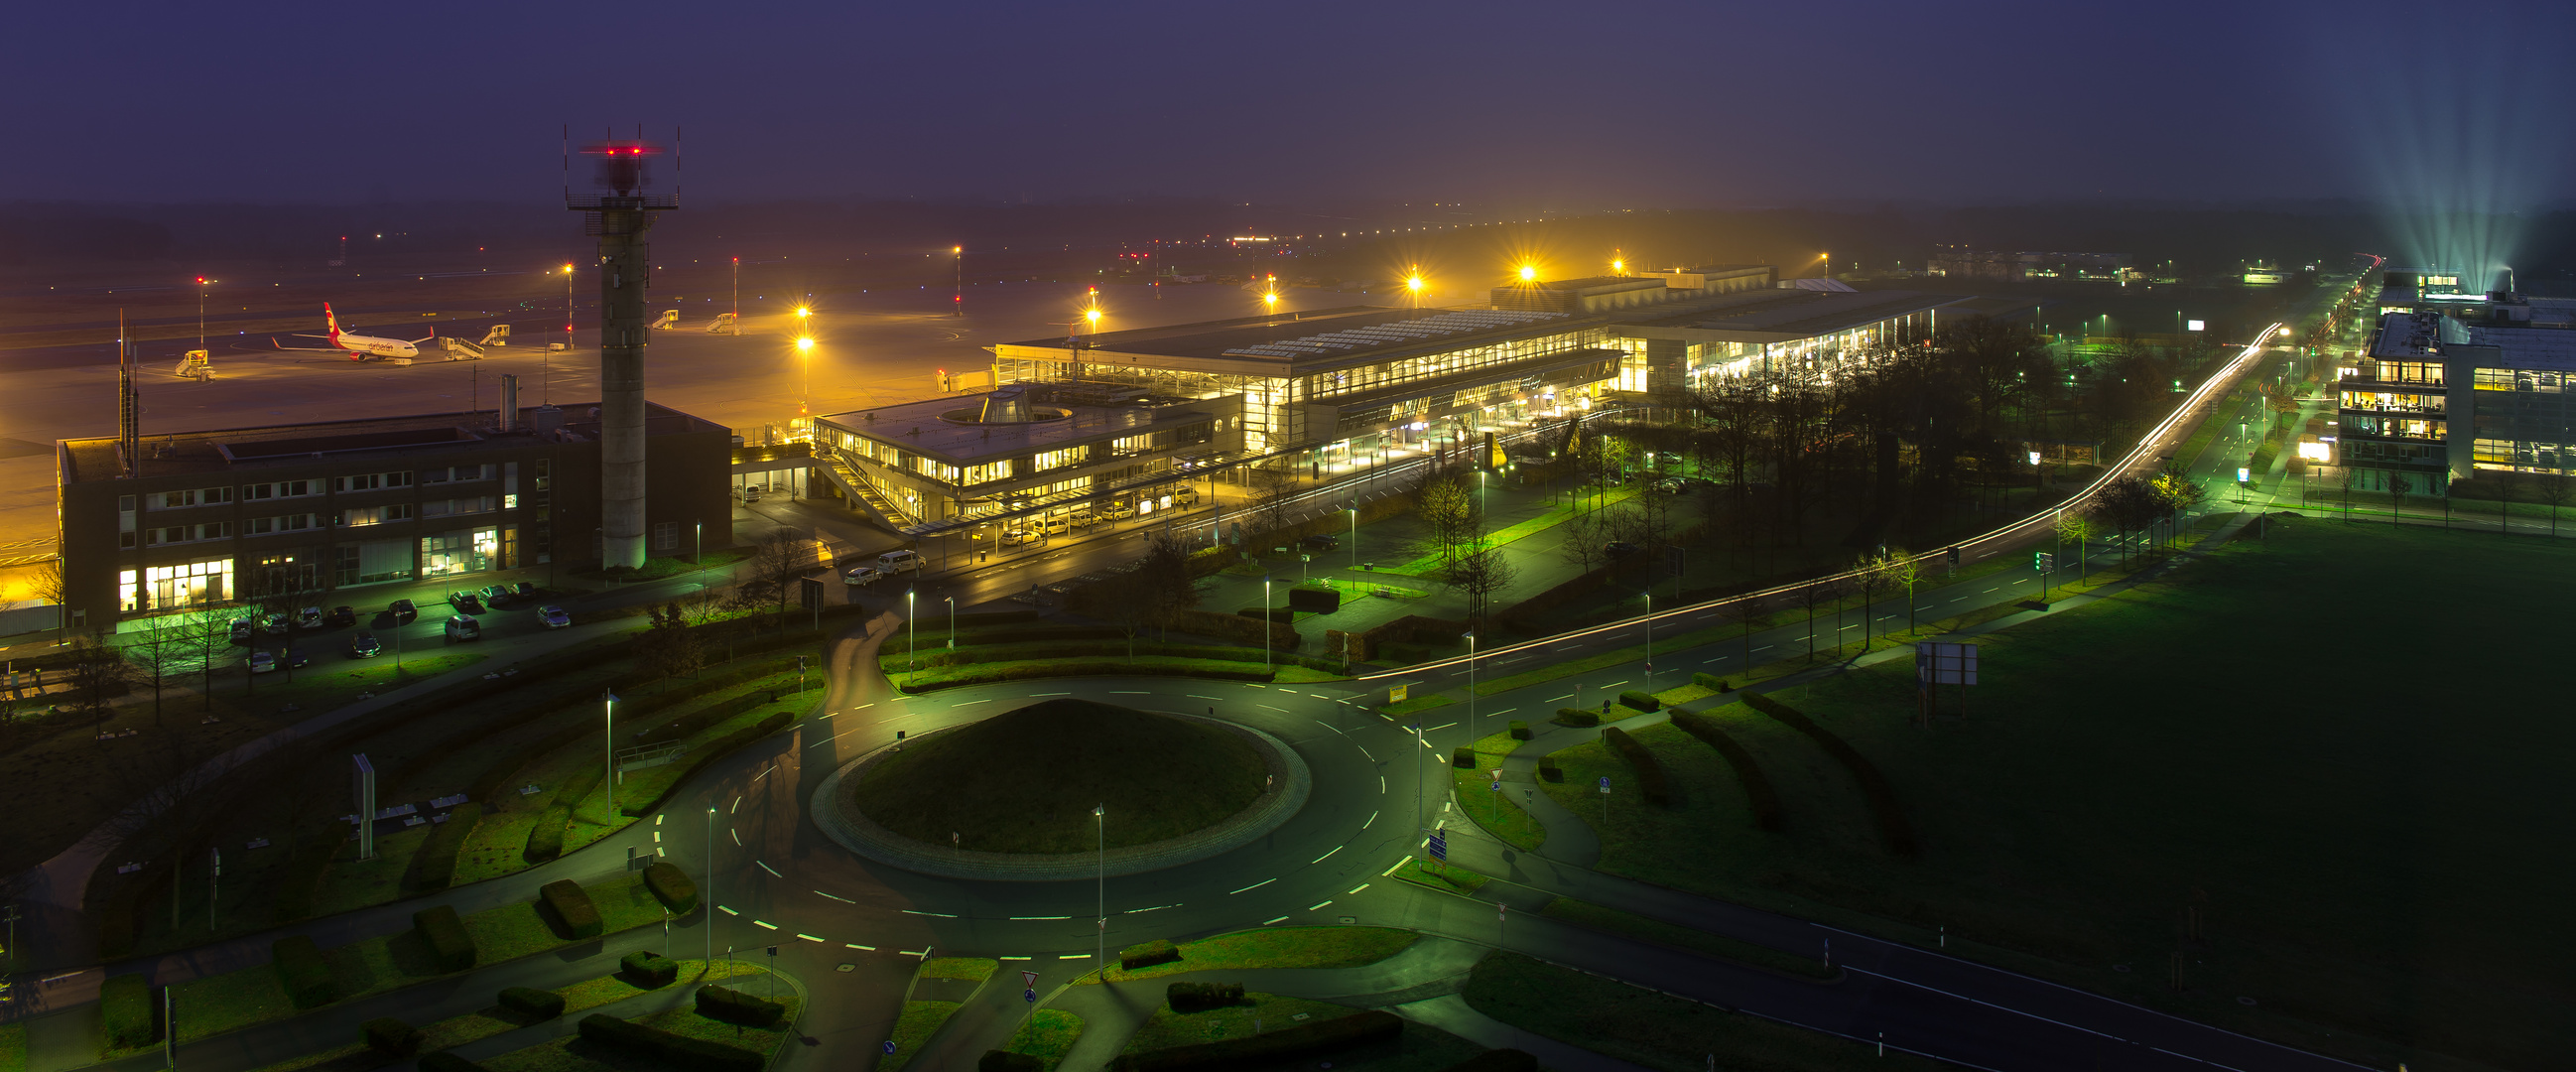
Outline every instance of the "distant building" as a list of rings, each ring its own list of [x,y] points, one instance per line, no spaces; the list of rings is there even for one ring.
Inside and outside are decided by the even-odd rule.
[[[2576,371],[2576,332],[2564,328],[2466,323],[2436,310],[2384,314],[2370,349],[2341,372],[2336,459],[2352,471],[2358,490],[2387,491],[2396,477],[2406,478],[2411,493],[2446,495],[2450,481],[2473,478],[2477,473],[2512,471],[2565,475],[2576,471]]]
[[[548,563],[584,568],[600,562],[598,419],[591,405],[518,409],[509,431],[496,429],[491,413],[423,415],[206,431],[144,438],[132,477],[114,437],[65,440],[56,444],[66,625],[104,627],[123,617],[275,595],[356,602],[353,588],[457,577]],[[669,408],[647,404],[648,546],[656,556],[689,552],[701,525],[720,547],[731,543],[729,430]]]
[[[2014,282],[2042,280],[2119,283],[2144,280],[2143,274],[2132,268],[2131,255],[2124,253],[2099,253],[1978,250],[1952,246],[1940,248],[1929,261],[1927,274],[1944,278]]]

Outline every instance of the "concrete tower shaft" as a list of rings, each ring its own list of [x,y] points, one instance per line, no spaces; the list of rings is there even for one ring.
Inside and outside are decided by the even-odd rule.
[[[597,193],[577,197],[567,192],[567,207],[585,212],[585,232],[599,239],[601,412],[602,566],[640,568],[648,557],[644,355],[648,333],[646,313],[650,266],[647,236],[656,212],[677,209],[676,196],[648,195],[645,158],[659,151],[640,142],[605,142],[586,147],[584,153],[598,156]]]

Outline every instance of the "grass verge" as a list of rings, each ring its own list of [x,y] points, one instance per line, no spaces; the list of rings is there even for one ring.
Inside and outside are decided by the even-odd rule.
[[[885,1057],[875,1066],[878,1072],[897,1072],[907,1066],[928,1040],[960,1006],[958,1002],[936,1001],[907,1001],[891,1036],[896,1048],[892,1054]]]
[[[1496,1020],[1608,1056],[1668,1072],[1698,1072],[1713,1054],[1721,1067],[1759,1069],[1769,1072],[1825,1072],[1863,1067],[1908,1072],[1951,1068],[1948,1064],[1899,1052],[1878,1057],[1863,1043],[1789,1026],[1557,966],[1515,953],[1497,951],[1478,962],[1461,994],[1471,1007]]]
[[[1233,932],[1180,945],[1181,960],[1129,970],[1113,966],[1106,970],[1106,982],[1117,982],[1199,971],[1233,971],[1268,968],[1345,968],[1375,963],[1410,947],[1420,936],[1414,931],[1381,927],[1355,926],[1325,926],[1317,927],[1285,927]],[[1084,984],[1104,981],[1098,973],[1082,978]]]
[[[1505,732],[1484,737],[1473,744],[1475,767],[1471,769],[1450,766],[1454,797],[1462,813],[1491,835],[1523,851],[1534,851],[1545,841],[1546,829],[1512,795],[1528,787],[1505,785],[1494,778],[1504,759],[1522,743]]]
[[[1330,1018],[1356,1012],[1353,1008],[1312,1000],[1247,991],[1241,1004],[1191,1013],[1176,1013],[1167,1005],[1158,1006],[1149,1019],[1130,1039],[1121,1054],[1136,1054],[1179,1046],[1249,1036],[1300,1023],[1303,1018]]]
[[[1488,880],[1486,876],[1447,864],[1414,857],[1408,859],[1388,876],[1443,891],[1473,896]]]
[[[1047,1072],[1053,1072],[1079,1038],[1084,1028],[1084,1020],[1072,1013],[1055,1009],[1038,1009],[1018,1028],[1005,1048],[1011,1052],[1039,1058]]]

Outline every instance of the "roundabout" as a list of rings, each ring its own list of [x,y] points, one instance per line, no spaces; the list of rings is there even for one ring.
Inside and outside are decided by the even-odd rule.
[[[1232,851],[1270,833],[1293,818],[1312,792],[1312,772],[1294,749],[1268,732],[1215,718],[1062,697],[1038,701],[988,718],[882,747],[844,765],[824,779],[808,805],[817,824],[832,841],[868,859],[928,875],[959,879],[1039,882],[1153,872]],[[940,830],[950,831],[950,844],[938,844]]]

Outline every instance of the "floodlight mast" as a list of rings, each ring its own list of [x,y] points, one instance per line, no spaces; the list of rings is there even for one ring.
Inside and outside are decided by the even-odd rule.
[[[586,145],[582,154],[597,157],[592,193],[572,195],[566,180],[566,209],[584,212],[585,233],[599,239],[601,413],[602,567],[641,568],[646,558],[645,388],[643,357],[647,339],[646,314],[650,264],[646,235],[657,212],[678,209],[677,194],[652,194],[647,160],[663,150],[642,140],[640,127],[636,140],[609,139]]]

